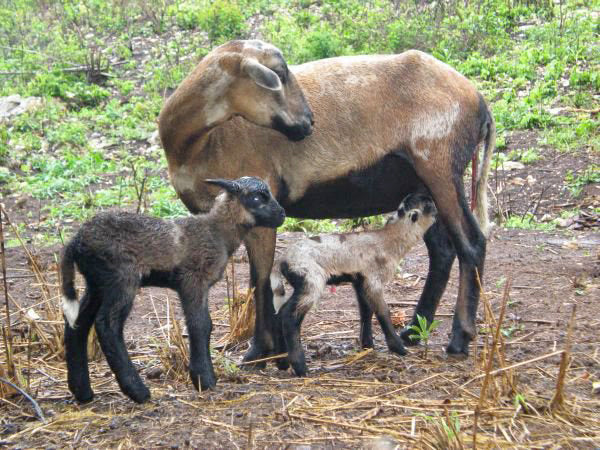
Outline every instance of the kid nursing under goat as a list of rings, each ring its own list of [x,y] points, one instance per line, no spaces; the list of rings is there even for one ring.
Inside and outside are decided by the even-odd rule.
[[[271,278],[275,310],[280,312],[283,328],[283,334],[288,353],[288,360],[297,375],[302,376],[308,373],[300,338],[300,326],[307,312],[318,303],[327,285],[337,285],[343,282],[351,282],[356,292],[360,314],[360,340],[363,348],[373,348],[371,322],[374,311],[383,330],[389,351],[405,356],[406,351],[392,324],[388,307],[383,298],[383,288],[394,276],[398,262],[410,248],[422,239],[424,234],[435,221],[437,210],[430,197],[422,194],[409,194],[382,229],[366,232],[319,236],[301,241],[289,247],[285,253],[276,263]],[[289,297],[285,296],[282,275],[293,288],[293,292]]]
[[[154,286],[167,287],[177,291],[184,313],[190,341],[190,357],[189,372],[196,388],[208,389],[217,384],[210,356],[209,343],[212,326],[208,306],[208,294],[210,287],[222,277],[227,261],[253,226],[276,228],[283,223],[285,216],[284,210],[273,197],[267,184],[255,177],[243,177],[236,180],[206,180],[207,183],[224,189],[208,213],[174,220],[167,220],[123,212],[110,212],[100,213],[83,225],[66,247],[61,262],[66,355],[69,388],[79,402],[89,402],[93,397],[89,376],[87,357],[87,339],[90,328],[94,322],[101,347],[122,391],[134,401],[141,403],[150,398],[150,392],[144,384],[128,356],[123,336],[124,324],[131,310],[135,295],[141,286]],[[86,281],[86,292],[78,303],[74,286],[75,267],[75,263]]]

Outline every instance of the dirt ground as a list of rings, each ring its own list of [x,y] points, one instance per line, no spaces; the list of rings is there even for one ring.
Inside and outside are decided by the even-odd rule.
[[[467,360],[457,361],[444,356],[458,285],[456,263],[437,315],[442,324],[433,334],[425,356],[423,346],[412,347],[403,359],[388,353],[377,323],[375,351],[358,351],[358,313],[352,289],[348,285],[327,293],[318,310],[309,315],[302,330],[310,374],[300,379],[269,364],[264,372],[236,368],[248,346],[246,342],[226,351],[217,344],[229,329],[225,300],[229,287],[224,279],[210,292],[214,330],[212,339],[218,384],[214,391],[197,393],[187,378],[167,371],[161,356],[173,317],[181,318],[175,294],[161,289],[145,289],[139,297],[125,331],[130,353],[152,393],[152,401],[140,407],[122,395],[102,356],[91,363],[92,385],[96,395],[92,403],[80,406],[74,403],[66,385],[66,369],[59,356],[48,356],[35,347],[27,358],[28,319],[11,304],[14,340],[22,345],[15,350],[22,376],[30,379],[30,390],[44,412],[46,423],[36,417],[30,403],[18,395],[9,396],[0,403],[0,444],[15,448],[82,446],[100,447],[331,448],[432,448],[465,447],[476,441],[478,447],[567,448],[597,448],[600,444],[600,397],[592,388],[600,379],[600,219],[587,207],[600,207],[600,185],[588,185],[576,200],[562,186],[566,171],[578,171],[599,159],[593,153],[557,154],[548,151],[544,159],[524,168],[491,174],[494,214],[532,212],[538,217],[556,218],[563,209],[579,206],[583,212],[563,224],[566,228],[550,232],[495,228],[489,243],[484,280],[485,295],[478,312],[479,335]],[[386,287],[386,298],[396,316],[410,315],[423,287],[428,258],[423,244],[408,253],[394,282]],[[7,250],[9,293],[20,307],[44,317],[44,297],[30,269],[23,247]],[[492,323],[483,311],[486,298],[497,318],[507,282],[511,285],[502,331],[504,357],[495,359],[493,369],[526,362],[484,381]],[[577,308],[570,362],[565,381],[566,403],[559,409],[548,408],[556,390],[561,355],[557,352],[565,348],[569,318],[574,304]],[[54,255],[59,246],[34,251],[50,287],[51,302],[57,302]],[[249,266],[242,248],[234,257],[238,289],[247,287]],[[518,134],[508,139],[508,149],[534,147],[536,135]],[[18,209],[7,195],[7,209],[14,223],[24,220],[26,209]],[[282,233],[278,240],[278,251],[302,235],[298,233]],[[487,384],[483,404],[478,405],[483,384]]]

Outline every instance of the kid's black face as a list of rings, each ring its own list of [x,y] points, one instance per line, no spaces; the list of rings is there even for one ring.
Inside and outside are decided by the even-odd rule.
[[[283,224],[285,217],[285,211],[273,197],[267,184],[255,177],[244,177],[235,181],[240,187],[240,201],[244,206],[254,217],[256,221],[256,226],[272,228],[276,228]]]
[[[437,214],[437,210],[433,201],[428,195],[420,194],[410,194],[404,198],[399,207],[397,211],[398,218],[403,218],[406,213],[411,210],[418,209],[422,211],[424,215],[433,215]],[[413,222],[417,220],[419,216],[410,218],[414,221]]]

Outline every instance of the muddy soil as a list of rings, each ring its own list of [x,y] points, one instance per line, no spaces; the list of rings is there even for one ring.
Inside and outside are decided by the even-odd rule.
[[[96,397],[92,403],[80,406],[73,402],[67,387],[64,363],[57,357],[47,358],[34,348],[27,364],[23,347],[19,351],[20,370],[25,378],[29,374],[32,392],[47,417],[46,425],[37,419],[29,403],[17,394],[0,403],[0,441],[14,448],[34,447],[53,448],[69,446],[217,447],[354,448],[358,446],[428,446],[433,440],[443,446],[444,438],[437,435],[438,419],[449,410],[457,416],[463,431],[470,433],[471,414],[480,394],[484,348],[490,328],[480,304],[478,319],[480,333],[467,361],[455,361],[445,356],[458,282],[456,263],[436,318],[442,322],[429,341],[427,356],[422,346],[412,348],[403,359],[388,353],[376,322],[376,351],[361,354],[358,348],[358,313],[352,288],[346,285],[327,293],[318,309],[308,316],[302,331],[310,372],[303,380],[270,364],[262,371],[239,369],[232,364],[239,364],[249,344],[243,343],[226,351],[216,348],[213,356],[219,379],[215,391],[196,393],[186,376],[169,373],[160,355],[172,316],[182,319],[174,293],[159,289],[146,289],[139,295],[125,332],[132,358],[152,392],[152,401],[139,407],[122,395],[102,356],[90,365]],[[560,358],[558,354],[515,368],[511,393],[506,380],[499,375],[492,384],[494,413],[480,418],[478,433],[491,445],[594,448],[600,445],[600,421],[586,421],[588,416],[600,419],[600,397],[592,392],[592,384],[600,379],[600,231],[593,207],[599,208],[600,186],[589,184],[579,198],[573,198],[563,186],[565,173],[570,170],[576,173],[599,157],[583,152],[576,154],[545,153],[545,159],[524,167],[491,175],[495,215],[533,213],[537,218],[554,219],[564,210],[579,206],[581,212],[562,224],[565,228],[550,232],[495,227],[489,243],[484,279],[485,295],[497,317],[506,283],[512,283],[502,333],[505,343],[505,366],[564,349],[569,319],[574,304],[578,308],[565,391],[572,411],[579,411],[581,421],[552,419],[546,410],[555,392]],[[423,287],[427,268],[427,253],[423,244],[408,253],[394,282],[386,287],[386,297],[395,315],[410,317]],[[10,294],[21,307],[44,315],[40,285],[33,276],[22,247],[6,251]],[[229,329],[225,302],[229,285],[222,279],[209,295],[214,325],[212,342],[217,344]],[[56,285],[54,256],[60,249],[59,245],[34,251],[51,287]],[[237,283],[240,291],[248,285],[248,265],[243,248],[234,257]],[[12,315],[15,338],[26,342],[27,320],[18,312]],[[506,149],[534,147],[537,138],[531,135],[514,135]],[[7,207],[15,223],[26,222],[28,202],[20,210],[9,197]],[[278,251],[303,235],[285,232],[278,237]],[[524,396],[527,407],[514,404],[515,393]]]

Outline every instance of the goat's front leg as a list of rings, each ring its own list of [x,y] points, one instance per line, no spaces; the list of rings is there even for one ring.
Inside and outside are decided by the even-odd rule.
[[[210,316],[208,304],[208,286],[202,285],[196,281],[197,277],[187,277],[182,283],[178,290],[183,309],[189,336],[190,354],[189,370],[190,376],[194,385],[197,390],[206,390],[212,388],[216,385],[216,378],[211,360],[210,349],[210,337],[212,329],[212,322]]]
[[[360,301],[367,303],[375,313],[378,320],[383,331],[388,349],[392,352],[402,356],[407,353],[403,345],[402,340],[395,330],[392,323],[388,306],[384,301],[383,292],[383,284],[378,280],[359,279],[355,284],[355,288]]]
[[[276,316],[273,304],[273,294],[270,283],[270,275],[273,265],[276,237],[275,229],[257,228],[252,230],[246,235],[245,243],[250,265],[250,277],[252,285],[255,289],[254,293],[256,312],[254,338],[251,347],[243,358],[247,362],[267,357],[275,353],[285,352],[285,348],[279,315]],[[257,368],[264,368],[266,363],[262,362],[252,365]],[[286,364],[284,360],[277,365]]]
[[[353,286],[355,290],[359,307],[360,319],[360,342],[361,348],[374,348],[372,326],[373,311],[362,290],[362,280],[358,281],[354,281]]]
[[[418,344],[420,340],[409,338],[415,333],[411,327],[413,325],[419,326],[418,314],[426,319],[428,324],[432,323],[441,298],[445,290],[456,254],[446,228],[442,221],[438,220],[429,228],[424,237],[429,257],[429,269],[425,285],[411,320],[400,334],[405,344],[410,346]]]

